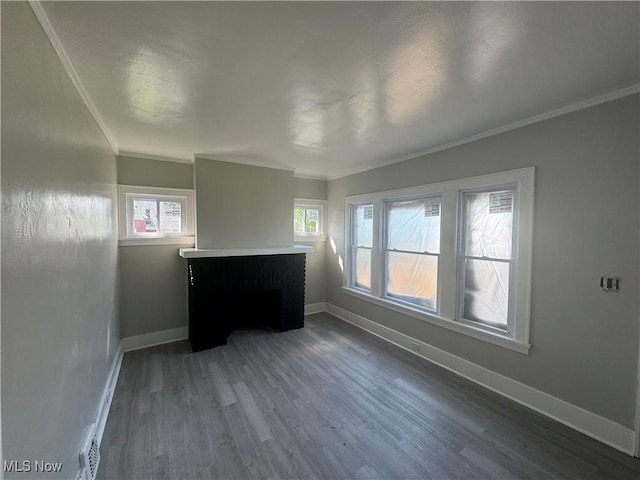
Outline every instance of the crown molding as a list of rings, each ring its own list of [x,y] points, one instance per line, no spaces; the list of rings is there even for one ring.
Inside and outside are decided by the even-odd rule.
[[[118,157],[130,157],[134,158],[145,159],[168,162],[186,164],[194,164],[194,157],[188,158],[166,157],[158,155],[149,154],[137,152],[129,151],[120,151],[117,154]]]
[[[297,178],[301,179],[314,180],[327,181],[327,176],[307,174],[301,173],[294,173],[294,177]]]
[[[234,156],[231,158],[227,155],[206,154],[194,153],[194,159],[201,159],[217,161],[221,162],[246,165],[258,167],[282,170],[294,172],[295,168],[280,162],[272,160],[238,156]]]
[[[636,84],[631,86],[598,96],[560,108],[536,115],[470,136],[421,151],[410,154],[380,163],[374,166],[350,170],[341,174],[327,177],[328,181],[334,180],[357,174],[409,160],[452,148],[513,130],[560,116],[629,96],[640,93],[640,84]]]
[[[30,0],[28,3],[33,11],[43,30],[57,54],[64,68],[92,116],[115,154],[118,154],[118,146],[113,136],[109,130],[83,85],[72,63],[50,21],[41,2]]]

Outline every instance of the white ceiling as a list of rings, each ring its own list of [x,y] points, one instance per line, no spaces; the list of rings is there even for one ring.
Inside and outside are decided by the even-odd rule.
[[[381,2],[372,3],[126,2],[48,2],[41,4],[79,80],[117,151],[184,159],[200,154],[224,160],[286,165],[296,169],[296,175],[331,178],[374,167],[562,107],[639,84],[640,2],[537,3],[533,2],[481,3]]]

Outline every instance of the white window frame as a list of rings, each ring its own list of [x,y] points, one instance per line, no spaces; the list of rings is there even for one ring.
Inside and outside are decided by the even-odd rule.
[[[391,310],[396,311],[459,333],[522,353],[527,355],[530,348],[529,337],[533,217],[534,167],[402,189],[345,197],[345,258],[343,280],[343,292]],[[514,237],[514,263],[513,288],[510,294],[513,317],[512,328],[506,332],[481,325],[476,322],[459,321],[459,243],[462,235],[461,192],[494,190],[515,187],[514,210],[514,223],[517,233]],[[441,196],[441,237],[438,270],[438,312],[431,312],[418,306],[412,306],[385,296],[385,255],[383,247],[385,243],[385,202],[437,195]],[[374,204],[371,292],[352,287],[351,218],[352,205]]]
[[[509,263],[509,291],[511,292],[515,286],[516,271],[518,270],[518,264],[516,256],[519,235],[518,214],[520,209],[517,201],[518,185],[501,185],[489,188],[459,190],[459,210],[458,214],[459,224],[458,228],[459,232],[457,246],[457,296],[456,321],[474,326],[481,325],[488,330],[494,330],[502,334],[504,330],[490,325],[464,318],[465,270],[464,265],[467,258],[505,263]],[[511,258],[507,259],[488,257],[477,257],[465,254],[466,246],[466,226],[467,212],[465,200],[467,194],[482,193],[488,193],[505,190],[514,191],[513,206],[513,217]],[[508,308],[506,332],[508,336],[512,336],[515,328],[515,295],[510,294],[508,300]]]
[[[320,210],[319,219],[319,232],[294,232],[294,242],[305,242],[326,241],[326,235],[325,231],[327,222],[326,223],[327,201],[325,200],[298,198],[294,198],[294,212],[296,208],[311,208]]]
[[[432,199],[438,199],[440,202],[440,218],[442,224],[442,197],[438,194],[431,194],[427,195],[421,195],[414,197],[409,197],[389,199],[385,199],[383,203],[384,212],[382,212],[384,221],[382,225],[383,231],[382,253],[383,251],[382,267],[384,272],[383,283],[383,295],[385,299],[405,305],[431,313],[439,314],[440,308],[440,282],[437,280],[436,308],[432,309],[412,304],[393,297],[388,294],[388,256],[389,252],[397,252],[418,255],[436,257],[438,264],[438,272],[440,268],[441,258],[441,253],[429,252],[425,251],[423,252],[393,249],[388,249],[388,212],[389,204],[400,201],[416,201]],[[442,229],[440,236],[439,243],[442,244]]]
[[[195,246],[194,198],[194,191],[187,189],[162,188],[126,185],[118,185],[118,212],[119,246],[166,245]],[[157,233],[137,234],[133,233],[133,199],[142,197],[160,201],[172,200],[181,202],[183,206],[183,228],[181,233]]]
[[[364,292],[368,295],[378,292],[379,288],[377,275],[373,273],[375,268],[377,274],[377,267],[374,267],[374,261],[373,254],[379,250],[376,239],[376,209],[376,205],[368,201],[353,203],[349,205],[349,219],[348,242],[346,250],[349,253],[345,256],[349,259],[348,268],[349,271],[347,276],[348,280],[347,286],[357,292]],[[373,210],[372,241],[372,246],[368,247],[363,245],[357,245],[354,241],[354,232],[352,227],[354,217],[353,212],[360,206],[368,206],[371,205]],[[355,278],[355,273],[356,267],[355,262],[351,261],[353,257],[353,251],[360,249],[369,249],[371,252],[371,265],[370,290],[363,286],[357,286]]]

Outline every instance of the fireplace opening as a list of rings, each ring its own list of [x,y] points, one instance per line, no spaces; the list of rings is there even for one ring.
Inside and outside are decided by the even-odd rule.
[[[265,328],[277,330],[280,314],[281,295],[280,290],[260,291],[255,290],[232,294],[229,299],[228,323],[230,327],[248,329]]]

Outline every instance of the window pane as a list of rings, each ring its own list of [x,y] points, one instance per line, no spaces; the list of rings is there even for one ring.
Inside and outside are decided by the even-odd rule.
[[[465,230],[465,254],[469,256],[498,258],[503,259],[512,259],[513,210],[514,190],[465,194],[466,207]]]
[[[319,233],[319,217],[320,219],[319,209],[309,208],[305,208],[305,231],[308,233]]]
[[[465,259],[465,277],[463,311],[463,318],[494,326],[506,330],[507,326],[509,289],[509,274],[510,264],[506,262],[500,262],[470,259]]]
[[[157,200],[135,199],[133,201],[134,223],[134,232],[138,234],[141,233],[157,233]]]
[[[438,256],[420,255],[397,252],[388,252],[387,263],[387,275],[388,279],[387,292],[389,296],[436,311]]]
[[[387,248],[420,252],[440,253],[440,198],[429,198],[420,200],[388,202],[387,207],[388,211],[387,222],[388,233]]]
[[[181,202],[171,201],[160,201],[160,229],[162,233],[180,233],[182,230],[182,206]]]
[[[372,247],[373,225],[373,205],[360,205],[354,207],[353,212],[354,212],[353,225],[353,244],[356,246],[361,246]]]
[[[356,248],[353,250],[354,254],[354,285],[363,288],[370,290],[371,286],[371,250],[364,248]]]
[[[303,233],[304,233],[304,208],[296,207],[294,210],[294,232]]]

